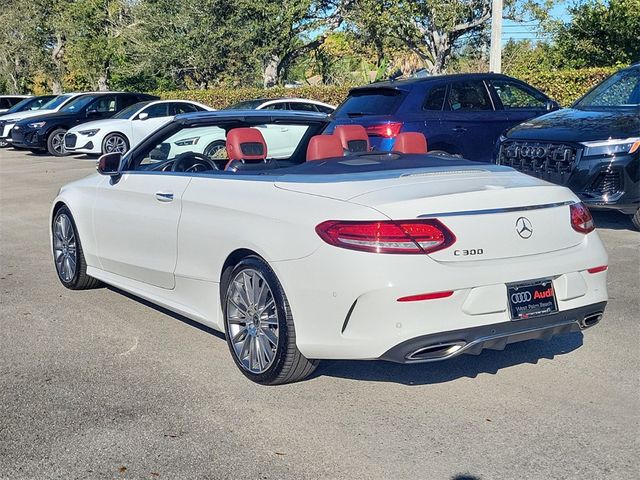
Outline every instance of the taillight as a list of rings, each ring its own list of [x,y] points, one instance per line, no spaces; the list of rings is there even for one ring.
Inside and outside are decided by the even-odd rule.
[[[392,138],[398,135],[403,124],[399,122],[391,122],[387,123],[368,126],[364,128],[369,136],[378,136],[386,138]]]
[[[570,204],[570,210],[571,224],[573,229],[578,232],[586,234],[592,232],[595,228],[593,218],[587,207],[581,202],[580,203]]]
[[[355,250],[379,253],[414,254],[431,253],[451,246],[456,240],[455,235],[439,221],[434,219],[421,220],[377,221],[326,221],[316,226],[316,232],[325,242],[338,247]]]

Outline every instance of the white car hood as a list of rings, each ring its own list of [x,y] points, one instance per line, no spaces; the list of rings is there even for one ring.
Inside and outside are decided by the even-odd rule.
[[[20,120],[32,117],[38,116],[55,112],[56,111],[47,109],[45,110],[33,110],[18,112],[7,114],[0,116],[0,120],[6,120],[11,119]]]
[[[75,133],[82,130],[98,129],[113,130],[113,129],[126,128],[130,124],[130,120],[124,119],[106,119],[102,120],[97,120],[81,124],[70,129],[69,132]]]

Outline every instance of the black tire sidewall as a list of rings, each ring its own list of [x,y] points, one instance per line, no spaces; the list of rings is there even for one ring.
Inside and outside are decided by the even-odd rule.
[[[222,307],[227,344],[236,365],[245,376],[254,382],[261,384],[268,384],[278,377],[284,366],[286,355],[288,350],[289,336],[287,321],[287,315],[290,314],[285,305],[285,296],[281,285],[274,272],[265,261],[255,255],[244,259],[234,267],[224,288],[224,297],[222,300]],[[228,294],[232,279],[241,271],[248,268],[254,269],[262,274],[271,290],[276,304],[276,310],[278,318],[278,346],[275,355],[275,359],[271,366],[264,372],[260,374],[255,374],[246,370],[240,361],[237,357],[229,334],[229,328],[226,309]]]
[[[126,147],[126,151],[121,153],[123,154],[122,155],[129,151],[130,147],[129,141],[128,141],[127,137],[122,134],[114,132],[107,134],[104,138],[102,143],[101,150],[102,154],[110,153],[112,152],[106,152],[105,147],[107,140],[112,137],[119,137],[123,139],[125,143]]]
[[[223,140],[215,140],[207,145],[204,150],[202,154],[208,157],[207,151],[217,145],[224,147],[226,146],[226,142]]]
[[[51,231],[52,237],[51,248],[54,264],[54,268],[61,283],[68,288],[74,288],[78,283],[82,264],[80,240],[73,216],[67,207],[63,206],[56,211],[51,224]],[[72,280],[68,282],[61,277],[55,262],[55,254],[53,246],[54,226],[58,217],[63,214],[64,214],[70,219],[76,240],[76,268]]]
[[[63,133],[63,134],[68,131],[59,127],[49,134],[47,138],[47,151],[51,156],[61,157],[66,155],[66,152],[58,153],[54,150],[52,146],[52,142],[53,138],[56,134]],[[62,144],[64,150],[64,134]]]

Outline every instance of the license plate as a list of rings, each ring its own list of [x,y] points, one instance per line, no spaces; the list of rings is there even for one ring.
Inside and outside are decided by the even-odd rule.
[[[521,320],[538,316],[554,313],[558,311],[553,284],[551,279],[544,279],[521,283],[507,285],[507,291],[511,317],[512,320]]]

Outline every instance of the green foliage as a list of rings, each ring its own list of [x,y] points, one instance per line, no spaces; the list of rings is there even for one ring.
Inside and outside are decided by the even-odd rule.
[[[578,4],[569,9],[573,18],[571,22],[561,27],[557,33],[556,41],[558,50],[565,66],[574,68],[621,65],[640,61],[640,0],[588,0],[587,2]]]

